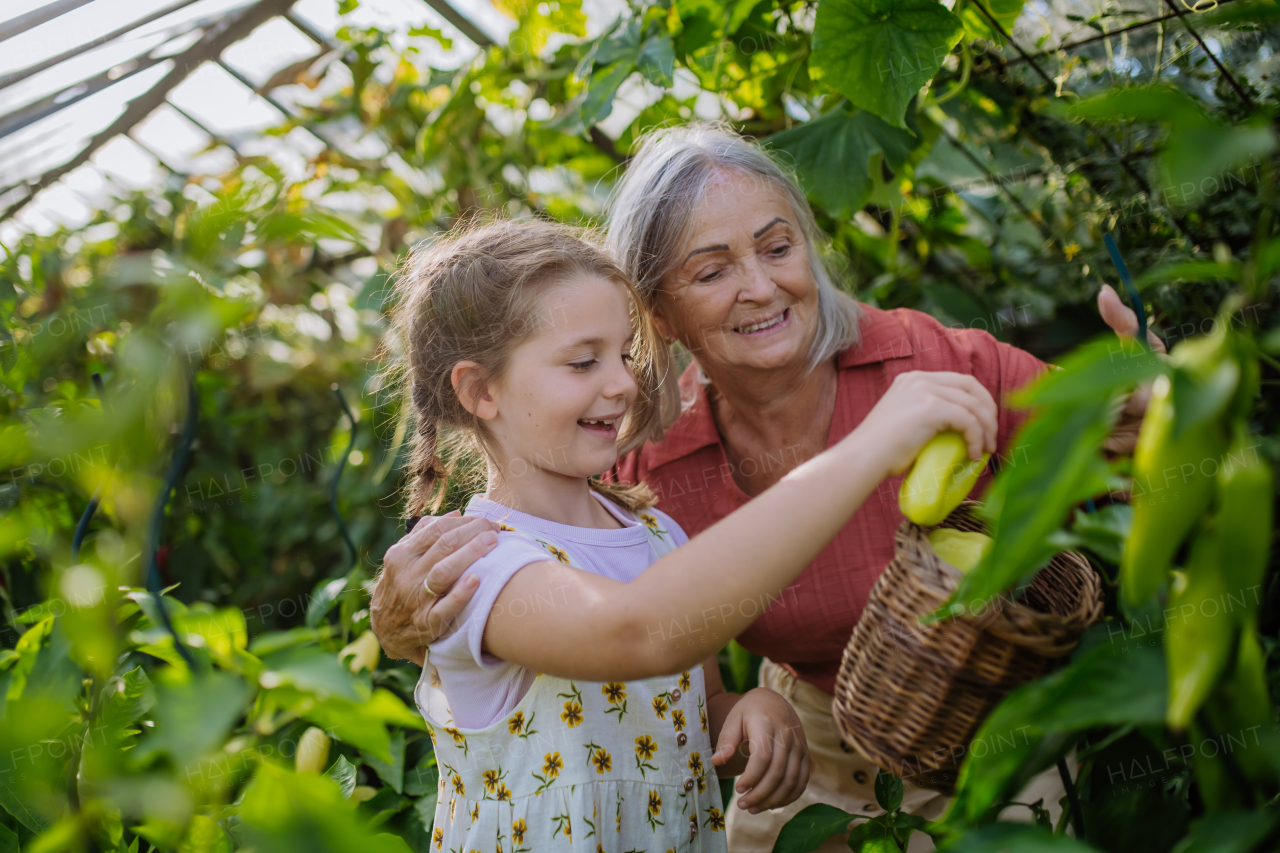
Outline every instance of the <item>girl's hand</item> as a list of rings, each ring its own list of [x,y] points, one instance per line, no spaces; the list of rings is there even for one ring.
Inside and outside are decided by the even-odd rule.
[[[735,790],[740,795],[739,806],[753,814],[762,810],[782,807],[796,800],[806,789],[810,772],[808,749],[801,722],[789,702],[779,694],[766,688],[756,688],[743,695],[732,708],[723,723],[711,763],[716,766],[729,762],[745,741],[751,753],[746,768],[736,781]]]
[[[953,372],[910,371],[897,375],[890,387],[859,426],[845,438],[872,454],[883,467],[884,476],[900,474],[912,464],[921,448],[939,432],[952,429],[964,434],[971,460],[978,460],[984,452],[993,453],[997,450],[998,409],[989,391],[972,376]]]
[[[425,647],[449,633],[456,618],[469,602],[478,585],[472,575],[465,584],[454,585],[462,573],[496,544],[496,524],[486,519],[473,517],[463,518],[455,512],[437,518],[423,517],[412,531],[389,548],[384,557],[384,565],[373,592],[370,607],[371,626],[388,657],[408,659],[423,665]]]

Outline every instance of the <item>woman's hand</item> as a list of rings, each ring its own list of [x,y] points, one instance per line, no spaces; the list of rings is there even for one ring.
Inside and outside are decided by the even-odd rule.
[[[859,426],[844,439],[867,448],[882,466],[886,476],[902,473],[910,466],[923,446],[939,432],[952,428],[965,436],[971,460],[979,460],[984,452],[993,453],[997,450],[998,409],[989,391],[973,376],[952,372],[908,371],[895,377],[890,387]]]
[[[744,741],[751,752],[746,767],[735,783],[735,791],[740,795],[739,806],[753,814],[765,809],[779,808],[796,800],[806,789],[810,773],[809,753],[801,722],[793,707],[780,694],[766,688],[757,688],[742,695],[729,712],[721,728],[716,748],[710,762],[717,767],[732,761]]]
[[[1135,448],[1142,420],[1149,401],[1151,384],[1147,383],[1136,388],[1128,397],[1114,427],[1103,443],[1104,450],[1115,455],[1131,455]],[[1103,285],[1097,297],[1098,310],[1103,320],[1123,339],[1132,339],[1138,334],[1139,324],[1136,314],[1109,285]],[[1155,352],[1163,356],[1168,353],[1165,343],[1149,328],[1147,334],[1148,343]]]
[[[412,531],[387,550],[382,571],[376,582],[370,605],[371,626],[388,657],[408,659],[422,665],[425,658],[425,647],[450,632],[456,618],[469,602],[478,585],[475,576],[468,577],[467,582],[453,587],[462,573],[496,544],[496,523],[477,517],[464,518],[453,512],[438,518],[424,517],[414,527]]]

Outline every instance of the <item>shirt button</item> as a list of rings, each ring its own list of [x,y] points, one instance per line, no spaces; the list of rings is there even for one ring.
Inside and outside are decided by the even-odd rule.
[[[695,782],[692,777],[689,777],[684,780],[683,786],[686,791],[689,791],[693,789]]]
[[[671,697],[672,701],[679,701],[682,695],[681,691],[678,689],[676,689],[671,692]]]
[[[696,837],[698,833],[698,827],[695,818],[690,825],[690,838]]]
[[[677,737],[677,742],[679,746],[684,746],[687,742],[687,736],[684,732],[680,732]]]

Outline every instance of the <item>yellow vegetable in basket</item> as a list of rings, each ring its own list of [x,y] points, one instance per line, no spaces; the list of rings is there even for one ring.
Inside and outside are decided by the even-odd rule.
[[[930,532],[927,537],[936,555],[941,559],[965,574],[972,570],[991,548],[993,541],[989,536],[979,532],[963,531],[944,528],[940,528]]]
[[[987,463],[989,455],[984,453],[979,461],[969,460],[967,441],[959,431],[949,430],[940,433],[922,448],[910,472],[903,482],[899,498],[900,509],[905,517],[922,526],[931,526],[940,523],[966,498]]]

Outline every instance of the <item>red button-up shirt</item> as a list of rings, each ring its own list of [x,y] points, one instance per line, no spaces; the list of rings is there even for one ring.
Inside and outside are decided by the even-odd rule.
[[[747,649],[783,665],[800,678],[832,694],[844,650],[873,585],[894,554],[894,534],[903,519],[897,504],[901,476],[884,480],[822,552],[780,596],[770,596],[763,614],[737,640]],[[983,330],[947,327],[925,313],[904,309],[886,311],[862,305],[861,344],[838,354],[838,385],[827,447],[842,439],[862,421],[899,373],[914,370],[954,371],[974,375],[999,402],[1046,367],[1031,354],[1000,342]],[[692,537],[751,500],[738,486],[694,364],[679,380],[687,398],[695,399],[658,444],[647,444],[621,459],[613,474],[624,482],[646,482],[657,494],[660,506]],[[1010,440],[1025,414],[1000,406],[998,463],[1015,464],[1026,448],[1010,447]],[[743,463],[795,467],[782,450],[777,456]],[[978,481],[977,494],[988,486],[992,472],[986,471]]]

